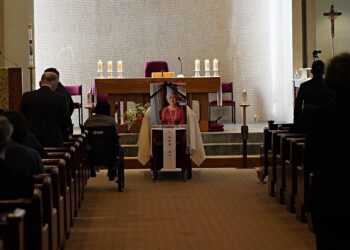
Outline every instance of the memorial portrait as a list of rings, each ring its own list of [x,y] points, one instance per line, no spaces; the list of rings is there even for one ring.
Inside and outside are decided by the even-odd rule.
[[[151,84],[151,91],[150,89],[151,97],[151,121],[152,125],[169,126],[181,126],[187,124],[186,109],[186,85],[181,83],[174,84],[168,83],[162,84]]]

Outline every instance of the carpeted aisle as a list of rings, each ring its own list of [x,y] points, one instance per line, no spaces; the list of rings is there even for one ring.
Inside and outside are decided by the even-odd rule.
[[[85,199],[79,212],[72,229],[70,239],[66,241],[66,250],[80,250],[89,249],[100,250],[123,249],[231,249],[243,250],[278,249],[284,250],[295,249],[315,249],[314,235],[307,229],[307,225],[297,222],[294,214],[289,214],[284,206],[278,205],[275,199],[267,197],[266,184],[258,184],[255,169],[194,169],[192,181],[183,182],[179,171],[162,173],[157,183],[152,182],[150,170],[126,170],[125,191],[119,193],[114,182],[109,182],[105,171],[101,171],[96,178],[91,178],[86,188]]]

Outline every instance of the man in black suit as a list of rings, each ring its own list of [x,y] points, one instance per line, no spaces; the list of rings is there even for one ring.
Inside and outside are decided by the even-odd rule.
[[[69,126],[67,129],[69,134],[73,134],[73,124],[71,118],[72,115],[74,110],[74,105],[73,100],[71,96],[68,92],[67,90],[60,81],[60,75],[59,71],[55,68],[48,68],[43,72],[52,72],[58,75],[58,84],[56,89],[55,92],[64,94],[66,98],[67,103],[69,108]]]
[[[22,97],[20,108],[20,112],[28,119],[33,132],[44,147],[57,146],[62,146],[65,138],[68,138],[68,133],[67,128],[69,125],[69,112],[66,98],[63,94],[54,92],[58,84],[58,78],[57,74],[50,72],[44,72],[40,82],[40,89],[25,93]]]
[[[310,168],[310,171],[314,173],[310,191],[310,209],[316,235],[317,249],[350,249],[350,240],[347,229],[350,221],[350,206],[348,201],[350,172],[349,164],[350,140],[350,132],[346,117],[350,114],[350,53],[344,53],[333,58],[328,67],[325,81],[328,88],[335,93],[334,99],[328,103],[320,106],[314,109],[310,112],[310,126],[307,135],[308,136],[305,151],[305,164]]]
[[[325,87],[323,76],[325,69],[325,65],[322,60],[318,60],[313,62],[311,71],[313,75],[312,79],[301,84],[300,88],[298,91],[297,97],[295,101],[294,114],[294,122],[295,124],[299,122],[301,113],[303,108],[304,107],[309,105],[316,106],[326,103],[332,99],[332,95],[329,90]]]
[[[5,156],[7,148],[7,145],[10,139],[13,130],[12,126],[9,122],[6,117],[0,115],[0,199],[14,199],[22,197],[28,197],[32,196],[34,186],[34,182],[32,174],[23,173],[22,171],[18,171],[18,169],[15,169],[5,161]],[[17,155],[17,159],[21,157],[21,155]]]

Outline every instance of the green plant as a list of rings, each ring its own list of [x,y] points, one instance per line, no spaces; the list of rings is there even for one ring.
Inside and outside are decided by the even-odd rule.
[[[146,111],[149,106],[148,104],[143,105],[142,103],[137,103],[136,105],[136,109],[132,110],[129,110],[125,111],[124,116],[124,121],[126,125],[127,130],[129,131],[132,125],[137,123],[141,125],[142,121],[144,115]]]

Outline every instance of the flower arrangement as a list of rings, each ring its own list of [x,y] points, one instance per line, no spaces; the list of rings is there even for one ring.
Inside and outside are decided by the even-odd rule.
[[[125,111],[124,116],[124,121],[126,125],[127,130],[129,131],[132,125],[135,124],[141,124],[144,115],[149,106],[149,105],[147,102],[144,106],[142,103],[137,103],[136,105],[136,109],[132,110],[129,110]]]

